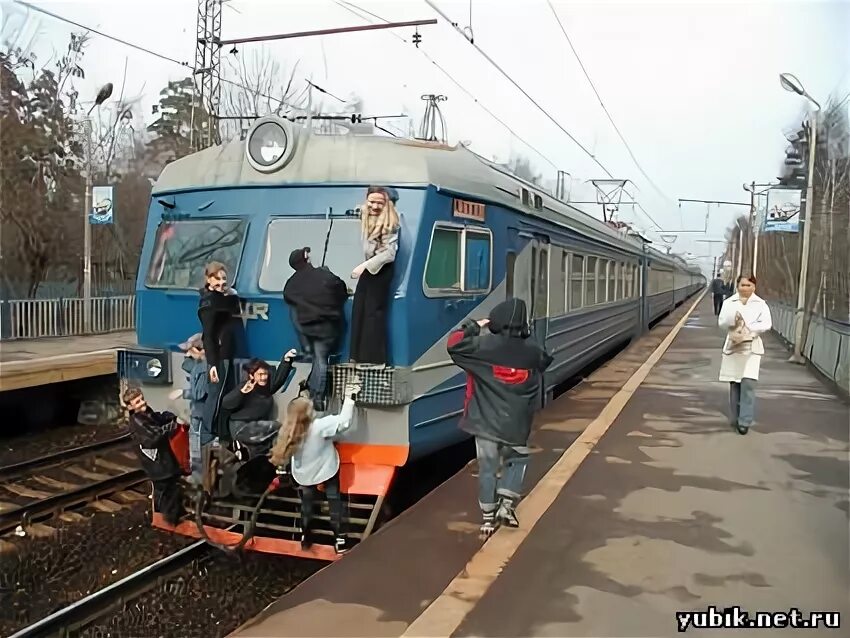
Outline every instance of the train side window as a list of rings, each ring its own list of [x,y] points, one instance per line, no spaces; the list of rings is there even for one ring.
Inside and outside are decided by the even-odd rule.
[[[616,301],[616,274],[617,262],[608,260],[607,265],[607,277],[608,281],[607,290],[607,294],[606,301],[611,302]]]
[[[586,262],[584,306],[588,307],[597,304],[597,277],[598,257],[588,256]]]
[[[461,245],[462,229],[456,228],[435,227],[433,233],[425,271],[425,288],[435,291],[449,292],[454,291],[458,293],[461,289]]]
[[[560,262],[560,277],[558,287],[560,294],[559,303],[556,309],[556,314],[563,314],[569,311],[569,268],[570,254],[566,252],[562,252]]]
[[[465,250],[464,261],[465,291],[485,291],[490,289],[491,265],[491,238],[489,234],[467,229],[465,233]]]
[[[536,261],[536,285],[533,303],[534,305],[533,318],[541,318],[547,316],[548,308],[548,256],[549,252],[547,246],[541,246],[537,252],[538,258]]]
[[[570,281],[569,308],[571,311],[583,308],[583,286],[584,264],[584,256],[572,254],[571,258]]]
[[[510,299],[514,297],[514,287],[515,267],[517,256],[515,252],[508,252],[506,258],[506,299]]]
[[[424,284],[426,295],[430,297],[449,296],[465,293],[480,293],[489,291],[491,284],[492,260],[492,236],[488,230],[455,226],[435,225],[432,234],[430,247],[425,267]]]

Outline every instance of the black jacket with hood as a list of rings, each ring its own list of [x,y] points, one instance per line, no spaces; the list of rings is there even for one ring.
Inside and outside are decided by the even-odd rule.
[[[284,300],[294,311],[298,329],[305,335],[314,338],[337,338],[341,332],[345,304],[348,297],[348,290],[344,281],[325,267],[316,268],[306,261],[304,252],[309,250],[304,248],[292,252],[288,261],[295,272],[286,282],[283,292]]]
[[[523,446],[527,444],[535,410],[540,406],[543,373],[553,359],[532,340],[528,338],[527,312],[525,303],[519,299],[510,299],[494,307],[489,318],[489,334],[483,333],[476,321],[466,320],[457,331],[450,335],[447,350],[453,361],[468,374],[465,407],[460,427],[470,434],[511,446]]]
[[[241,386],[237,386],[224,396],[221,403],[222,408],[228,411],[230,422],[249,422],[271,420],[274,408],[274,394],[288,385],[293,367],[291,362],[281,358],[279,365],[270,375],[269,381],[266,386],[255,385],[249,393],[241,393]]]
[[[177,430],[178,426],[175,415],[167,411],[155,412],[149,407],[145,411],[132,413],[129,417],[129,430],[138,447],[136,449],[142,468],[151,480],[157,481],[175,477],[182,475],[182,470],[170,447],[170,437]]]

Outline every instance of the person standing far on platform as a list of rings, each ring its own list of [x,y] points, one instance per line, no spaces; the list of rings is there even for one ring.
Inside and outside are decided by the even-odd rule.
[[[343,506],[340,490],[340,459],[332,438],[350,428],[354,413],[355,397],[360,391],[359,379],[345,387],[343,405],[340,414],[316,418],[311,401],[301,397],[292,400],[287,409],[286,421],[279,434],[270,454],[270,463],[283,468],[291,459],[291,475],[300,487],[301,499],[301,547],[306,550],[312,545],[313,539],[314,500],[318,493],[318,489],[323,483],[328,501],[331,528],[335,536],[335,551],[342,554],[347,548],[342,522]]]
[[[367,190],[367,201],[361,208],[361,231],[365,260],[353,269],[350,278],[359,279],[353,301],[351,325],[350,359],[356,363],[386,365],[388,361],[387,346],[389,294],[394,272],[394,264],[399,245],[400,219],[388,189],[380,186],[370,186]]]
[[[755,390],[759,375],[760,363],[764,350],[761,334],[771,329],[772,323],[771,314],[767,303],[755,293],[757,279],[753,276],[739,276],[736,281],[737,292],[724,301],[718,319],[719,327],[728,329],[723,349],[719,380],[730,384],[730,425],[736,428],[739,434],[745,435],[753,424],[756,398]]]
[[[541,405],[541,390],[543,373],[552,361],[552,357],[530,339],[526,305],[521,299],[510,299],[496,306],[485,321],[466,320],[448,339],[447,350],[454,363],[468,374],[464,413],[459,427],[475,436],[479,475],[479,505],[484,519],[480,529],[482,537],[488,537],[503,523],[511,527],[519,527],[515,509],[520,498],[528,457],[527,445],[535,410]],[[480,334],[485,325],[490,334]]]
[[[284,285],[283,296],[291,310],[292,322],[301,343],[302,349],[313,357],[312,367],[308,380],[310,395],[316,411],[325,411],[325,404],[329,357],[336,345],[342,332],[344,320],[344,306],[348,298],[348,290],[345,282],[325,267],[315,268],[310,261],[310,247],[304,247],[290,253],[289,263],[295,272]]]
[[[216,438],[229,436],[226,420],[220,410],[221,397],[235,386],[233,360],[235,346],[234,329],[234,320],[241,312],[239,297],[235,290],[228,286],[226,266],[220,262],[211,262],[205,268],[205,285],[201,288],[198,312],[198,316],[202,326],[202,340],[208,367],[209,383],[201,436],[201,443],[203,447]]]
[[[720,311],[725,297],[726,289],[726,285],[722,278],[721,273],[718,272],[711,284],[711,290],[713,298],[714,312],[715,316],[719,316]]]

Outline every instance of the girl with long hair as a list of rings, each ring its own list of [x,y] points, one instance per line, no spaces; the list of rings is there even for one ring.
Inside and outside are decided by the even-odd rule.
[[[367,189],[367,201],[361,208],[361,233],[365,260],[351,271],[352,279],[359,279],[353,300],[350,353],[351,360],[355,362],[382,365],[387,365],[387,314],[389,302],[389,293],[394,271],[394,262],[397,254],[400,229],[400,218],[388,191],[385,187],[371,186]]]
[[[270,455],[271,462],[279,467],[291,462],[291,475],[301,488],[301,508],[302,548],[307,549],[312,545],[313,504],[320,485],[324,484],[329,506],[331,527],[335,537],[335,551],[340,554],[346,550],[346,540],[342,527],[342,505],[339,474],[340,460],[332,438],[350,428],[354,410],[354,397],[360,390],[360,385],[352,384],[345,387],[345,397],[340,414],[316,418],[312,402],[309,398],[299,397],[291,401],[287,408],[286,419]]]
[[[730,423],[741,435],[745,435],[753,424],[755,408],[755,389],[759,377],[760,363],[764,350],[761,334],[770,330],[772,326],[771,314],[767,303],[755,293],[756,287],[756,277],[741,275],[736,280],[737,292],[723,302],[718,318],[718,326],[726,329],[727,333],[723,348],[719,381],[730,383]]]

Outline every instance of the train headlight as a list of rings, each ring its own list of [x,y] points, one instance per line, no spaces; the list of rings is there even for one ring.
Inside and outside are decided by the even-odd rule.
[[[277,171],[285,165],[292,156],[295,148],[295,134],[290,122],[274,116],[268,116],[257,120],[247,134],[246,149],[246,155],[249,163],[255,170],[266,173]]]
[[[148,361],[146,365],[146,369],[148,376],[154,378],[158,377],[162,372],[162,365],[159,359],[153,358]]]

